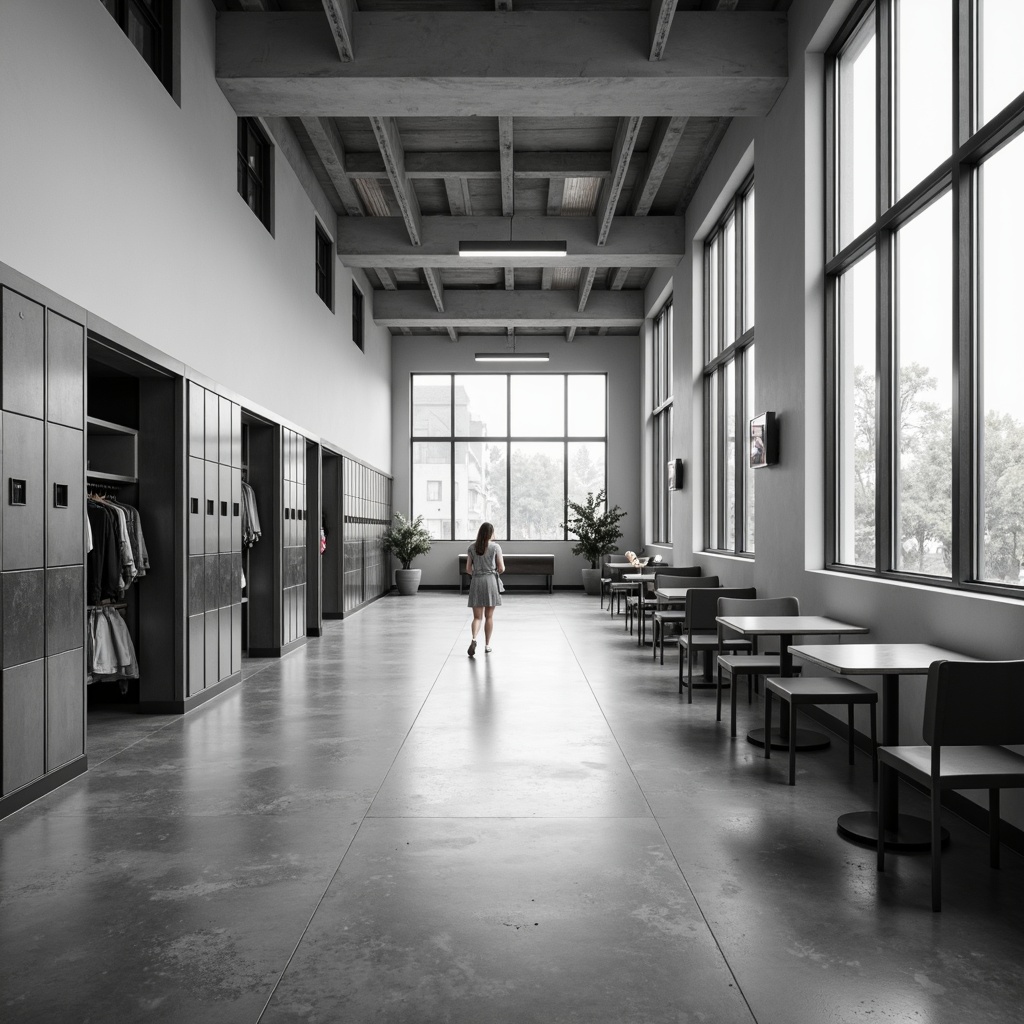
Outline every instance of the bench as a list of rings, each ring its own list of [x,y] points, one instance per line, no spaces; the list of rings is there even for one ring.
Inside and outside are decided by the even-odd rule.
[[[545,576],[548,593],[553,593],[554,554],[502,554],[505,567],[504,578],[512,575]],[[462,594],[469,576],[466,570],[468,554],[459,554],[460,592]]]

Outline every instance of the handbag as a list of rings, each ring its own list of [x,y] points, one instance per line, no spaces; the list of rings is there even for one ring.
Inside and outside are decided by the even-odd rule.
[[[505,592],[505,588],[502,580],[500,575],[496,574],[498,585],[498,590],[500,594]]]

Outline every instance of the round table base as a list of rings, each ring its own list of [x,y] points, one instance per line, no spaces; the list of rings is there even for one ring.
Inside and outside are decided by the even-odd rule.
[[[823,734],[812,730],[797,728],[796,733],[796,750],[801,751],[815,750],[827,748],[830,744],[830,739]],[[784,738],[778,728],[773,728],[771,732],[771,750],[789,750],[789,738]],[[762,727],[748,731],[747,740],[752,744],[763,748],[765,731]]]
[[[898,814],[896,831],[887,830],[884,839],[886,849],[901,851],[928,851],[931,846],[930,822],[917,816]],[[871,811],[845,813],[839,817],[837,823],[837,831],[843,837],[857,843],[877,848],[878,821],[877,812]],[[941,845],[947,845],[950,837],[947,829],[941,828]]]

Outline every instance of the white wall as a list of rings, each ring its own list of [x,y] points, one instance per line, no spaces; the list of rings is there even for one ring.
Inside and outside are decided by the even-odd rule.
[[[790,11],[790,78],[772,112],[763,120],[734,120],[687,212],[689,252],[674,273],[676,396],[693,399],[693,414],[675,417],[676,438],[695,470],[688,475],[687,500],[674,506],[675,557],[683,564],[691,558],[730,585],[755,585],[763,596],[798,595],[804,610],[867,625],[871,642],[928,642],[974,656],[995,659],[1024,658],[1024,607],[1020,602],[824,571],[824,318],[822,298],[823,264],[823,52],[852,5],[852,0],[796,0]],[[712,218],[752,145],[757,194],[756,278],[757,410],[775,410],[780,420],[780,465],[759,472],[757,481],[756,558],[752,561],[702,554],[701,413],[700,263],[702,251],[698,236]],[[924,677],[906,677],[901,688],[901,739],[921,743]],[[1003,799],[1004,817],[1024,828],[1024,796],[1008,792]]]
[[[331,441],[385,471],[390,471],[390,338],[372,323],[369,290],[360,274],[367,300],[365,354],[351,342],[351,273],[336,262],[335,312],[331,312],[314,293],[314,208],[332,237],[336,226],[329,204],[314,183],[315,205],[276,146],[273,235],[269,234],[236,192],[236,116],[214,80],[215,8],[206,0],[181,0],[181,106],[168,94],[99,2],[76,0],[2,0],[0,14],[0,261],[262,406]]]
[[[641,436],[635,408],[640,388],[640,347],[639,338],[585,337],[568,344],[560,340],[535,343],[525,338],[519,345],[550,352],[549,364],[535,364],[538,372],[607,372],[609,385],[608,454],[608,497],[611,505],[618,505],[628,514],[619,524],[624,536],[619,542],[620,551],[641,548],[640,465]],[[411,375],[417,373],[504,371],[502,364],[476,364],[475,353],[483,344],[467,340],[454,345],[448,338],[394,337],[393,342],[393,464],[395,468],[394,509],[410,515],[410,451]],[[580,571],[590,564],[570,554],[575,542],[501,541],[503,552],[555,553],[555,585],[581,585]],[[434,541],[430,553],[416,560],[414,566],[423,569],[423,585],[450,585],[458,582],[457,555],[467,550],[468,541]],[[504,338],[496,337],[486,348],[497,350],[505,346]]]

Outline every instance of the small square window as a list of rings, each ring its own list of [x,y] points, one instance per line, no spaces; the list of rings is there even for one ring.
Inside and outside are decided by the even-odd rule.
[[[251,118],[239,118],[238,125],[237,189],[239,193],[267,229],[271,230],[270,216],[271,200],[271,145],[258,122]]]
[[[360,350],[364,350],[363,309],[364,296],[357,286],[353,282],[352,291],[352,339]]]
[[[441,481],[429,480],[431,481],[427,481],[427,501],[442,501],[442,485]]]
[[[315,287],[316,293],[329,308],[333,310],[333,243],[318,222],[315,227]]]
[[[168,91],[172,90],[171,58],[172,22],[172,0],[100,0],[136,49]]]

